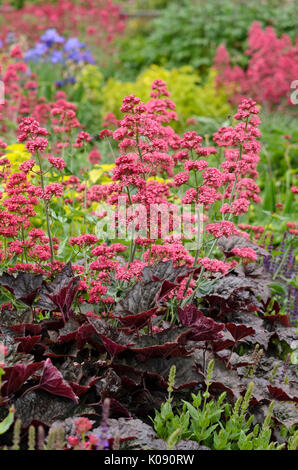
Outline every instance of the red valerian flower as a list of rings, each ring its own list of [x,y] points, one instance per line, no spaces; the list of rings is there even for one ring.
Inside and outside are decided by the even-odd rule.
[[[256,261],[257,259],[257,254],[253,249],[249,248],[235,248],[231,251],[234,255],[239,257],[248,262],[251,261]]]
[[[60,171],[62,171],[66,165],[66,162],[62,159],[64,158],[49,156],[48,159],[49,163],[54,167]]]

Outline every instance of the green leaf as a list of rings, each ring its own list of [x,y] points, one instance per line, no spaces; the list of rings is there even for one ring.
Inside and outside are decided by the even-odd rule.
[[[199,418],[199,413],[189,402],[185,402],[184,400],[185,405],[186,405],[189,412],[191,416],[194,420],[198,420]]]
[[[275,199],[276,189],[274,179],[272,178],[267,174],[266,177],[265,189],[264,193],[263,202],[263,208],[266,210],[270,211],[274,211],[275,210],[276,198]]]
[[[15,411],[12,407],[11,409],[10,407],[9,412],[5,419],[1,422],[0,423],[0,435],[5,433],[8,430],[12,424],[14,420],[14,415]]]
[[[280,284],[282,283],[275,282],[270,284],[270,289],[275,293],[279,293],[286,296],[287,294],[287,290],[284,285]]]

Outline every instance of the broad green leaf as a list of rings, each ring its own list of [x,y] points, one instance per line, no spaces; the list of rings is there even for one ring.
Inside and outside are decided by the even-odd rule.
[[[5,433],[8,430],[12,424],[14,420],[14,415],[15,411],[12,407],[11,409],[10,407],[9,412],[5,419],[1,422],[0,423],[0,435]]]

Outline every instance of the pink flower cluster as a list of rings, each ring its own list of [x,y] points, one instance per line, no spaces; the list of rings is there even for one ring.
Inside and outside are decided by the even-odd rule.
[[[291,106],[293,104],[290,99],[291,88],[291,84],[298,76],[298,41],[294,46],[289,36],[285,34],[280,38],[278,38],[272,26],[268,27],[263,30],[261,26],[258,22],[254,22],[249,31],[248,41],[249,47],[246,53],[250,57],[248,67],[244,70],[238,66],[231,67],[229,53],[223,45],[218,47],[214,62],[216,68],[219,72],[218,79],[218,83],[225,86],[230,92],[232,101],[237,103],[241,100],[243,96],[251,96],[258,102],[267,105],[270,109],[275,106],[282,107],[285,105]]]
[[[23,118],[19,125],[18,130],[18,139],[20,143],[26,141],[26,148],[31,154],[35,154],[37,152],[44,152],[48,145],[48,140],[44,137],[50,133],[44,128],[40,127],[39,122],[32,118],[33,117]]]
[[[253,249],[249,248],[235,248],[231,251],[234,255],[243,259],[243,261],[249,262],[252,261],[256,261],[257,259],[257,254]]]

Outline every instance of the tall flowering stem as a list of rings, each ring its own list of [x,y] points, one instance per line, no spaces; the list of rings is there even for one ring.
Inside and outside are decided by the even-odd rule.
[[[190,297],[186,297],[183,301],[184,306],[188,301],[193,300],[205,272],[210,266],[210,258],[216,245],[217,239],[223,236],[227,237],[241,234],[237,227],[229,220],[247,212],[251,198],[256,202],[260,201],[257,195],[259,189],[254,180],[257,174],[256,167],[258,159],[259,144],[256,139],[260,134],[257,126],[260,122],[257,115],[259,111],[254,100],[243,100],[239,106],[238,111],[234,116],[235,120],[240,122],[234,126],[224,127],[214,134],[214,140],[221,147],[226,147],[225,160],[221,164],[222,171],[216,168],[208,167],[208,162],[204,160],[190,161],[185,162],[184,166],[185,172],[177,174],[174,179],[178,187],[190,181],[190,172],[194,172],[195,178],[195,185],[184,194],[183,201],[189,203],[202,204],[207,209],[218,200],[222,201],[219,211],[222,221],[206,225],[205,234],[210,234],[214,236],[207,254],[203,259],[198,257],[200,246],[197,247],[193,265],[195,267],[198,261],[201,269],[197,283],[197,287]],[[209,154],[201,148],[198,136],[185,134],[188,140],[183,144],[188,148],[196,152],[198,156]],[[193,274],[191,274],[187,282],[184,293],[186,295]],[[202,171],[202,184],[198,185],[198,171]],[[224,190],[222,195],[218,191],[222,186]]]
[[[51,259],[50,257],[51,263],[53,263],[54,259],[53,239],[52,238],[49,213],[48,205],[48,201],[45,199],[43,200],[46,219],[47,232],[49,240]],[[42,164],[42,159],[39,153],[40,152],[36,152],[40,170],[40,180],[41,186],[43,193],[45,193],[44,174]]]

